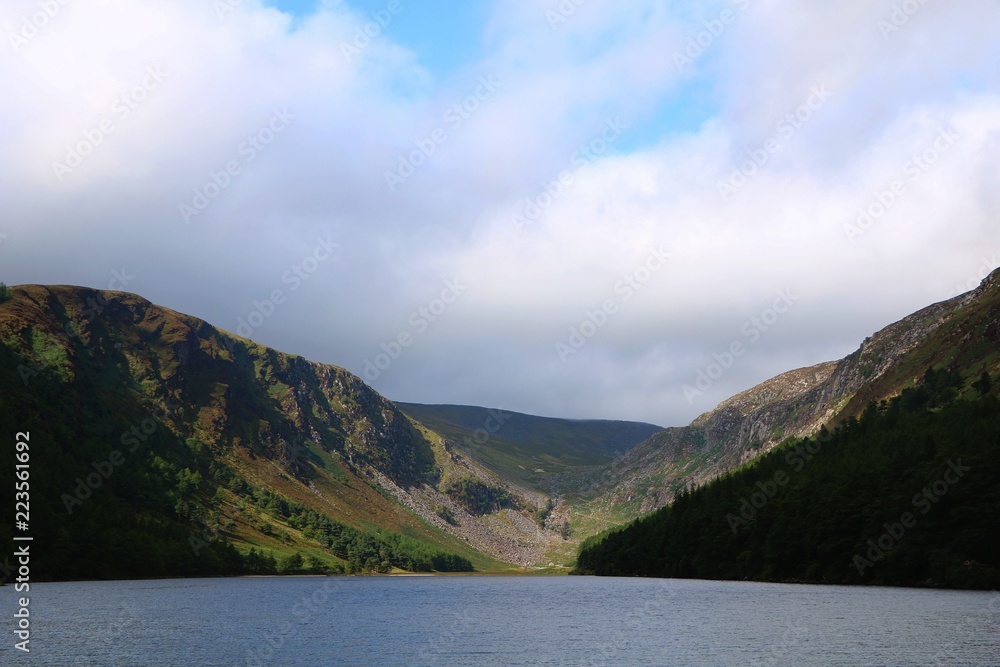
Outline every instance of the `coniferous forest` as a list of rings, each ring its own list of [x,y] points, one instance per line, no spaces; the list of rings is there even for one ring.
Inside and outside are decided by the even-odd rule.
[[[582,543],[575,572],[579,574],[982,588],[1000,587],[1000,441],[1000,402],[988,374],[964,389],[957,373],[930,370],[918,387],[906,389],[897,398],[868,406],[860,418],[848,418],[831,431],[824,428],[812,438],[787,441],[763,457],[700,488],[681,493],[671,505],[621,528],[592,538]]]

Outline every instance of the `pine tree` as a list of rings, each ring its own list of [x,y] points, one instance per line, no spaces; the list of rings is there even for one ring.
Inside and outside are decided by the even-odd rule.
[[[981,376],[980,379],[973,383],[972,387],[979,392],[981,396],[985,396],[992,389],[992,381],[988,372],[984,371]]]

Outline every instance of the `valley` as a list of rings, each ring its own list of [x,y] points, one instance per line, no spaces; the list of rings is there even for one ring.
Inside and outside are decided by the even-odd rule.
[[[727,399],[683,428],[604,420],[566,420],[472,406],[393,403],[347,371],[268,348],[127,293],[63,286],[15,286],[0,307],[0,361],[9,371],[0,378],[0,420],[6,427],[32,430],[38,483],[33,490],[43,541],[53,547],[34,564],[38,577],[56,579],[251,573],[396,572],[451,569],[484,572],[564,572],[574,565],[581,541],[655,511],[789,443],[863,415],[864,410],[920,386],[929,371],[947,368],[967,394],[974,379],[1000,371],[997,325],[1000,318],[1000,273],[994,272],[978,289],[926,308],[875,333],[846,358],[784,373]],[[0,522],[0,533],[10,536],[14,527]]]

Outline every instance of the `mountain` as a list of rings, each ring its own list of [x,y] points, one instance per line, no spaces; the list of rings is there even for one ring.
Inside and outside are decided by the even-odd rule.
[[[859,419],[851,416],[832,430],[823,430],[812,438],[791,440],[749,464],[690,492],[682,490],[673,503],[622,528],[584,542],[577,561],[577,573],[629,576],[648,576],[993,589],[1000,585],[1000,515],[1000,405],[993,379],[986,375],[969,384],[954,370],[930,370],[916,386],[887,401],[869,404]]]
[[[468,406],[397,403],[398,407],[407,415],[450,439],[460,450],[507,479],[521,483],[542,491],[549,491],[552,475],[609,463],[663,428],[647,423],[608,420],[576,420],[542,417],[495,409]]]
[[[556,531],[543,528],[535,518],[543,494],[525,495],[509,489],[494,473],[452,450],[441,436],[410,420],[397,407],[347,371],[272,350],[131,294],[74,287],[29,285],[10,288],[0,306],[0,422],[10,437],[25,430],[30,434],[31,531],[38,554],[32,561],[35,578],[89,578],[283,571],[498,570],[545,561],[544,549],[564,541]],[[2,475],[5,488],[13,486],[13,467],[4,465]],[[9,536],[15,526],[0,523],[0,538]]]
[[[610,522],[602,517],[593,517],[588,507],[570,504],[558,491],[565,476],[593,470],[598,466],[606,464],[644,439],[661,430],[658,426],[643,423],[605,420],[574,420],[540,417],[496,409],[465,406],[399,403],[400,410],[430,430],[441,435],[445,449],[463,462],[479,466],[481,477],[490,477],[497,486],[525,499],[534,509],[533,519],[543,530],[544,544],[533,555],[549,565],[570,563],[574,558],[580,539],[607,526]]]
[[[874,334],[847,358],[785,373],[730,398],[685,427],[667,429],[631,422],[560,420],[466,406],[394,405],[344,369],[276,351],[130,294],[77,287],[29,285],[0,290],[0,423],[8,434],[30,433],[31,532],[38,547],[32,570],[40,578],[84,578],[285,572],[556,569],[573,560],[580,540],[667,505],[682,494],[828,426],[862,416],[868,406],[920,388],[928,377],[948,377],[965,396],[983,372],[995,373],[1000,365],[1000,272],[993,273],[976,290],[922,310]],[[12,510],[0,515],[0,540],[14,533]],[[0,486],[14,485],[13,466],[0,466]],[[0,563],[0,575],[12,572],[9,558]]]
[[[1000,555],[993,537],[1000,528],[995,519],[1000,483],[1000,405],[994,379],[1000,367],[1000,273],[997,269],[974,291],[921,310],[875,334],[845,359],[781,375],[730,399],[684,428],[663,431],[587,478],[590,507],[601,505],[638,516],[660,506],[660,510],[583,543],[577,570],[588,573],[988,587],[1000,584]],[[923,528],[906,531],[904,516]]]
[[[596,512],[634,518],[670,503],[681,489],[698,486],[767,452],[786,439],[810,436],[825,424],[861,414],[867,404],[891,398],[918,381],[929,368],[950,367],[970,381],[984,371],[995,371],[998,359],[998,313],[1000,309],[1000,269],[986,278],[976,290],[925,308],[871,335],[856,351],[844,359],[784,373],[723,402],[685,427],[664,429],[603,468],[567,478],[561,490]]]

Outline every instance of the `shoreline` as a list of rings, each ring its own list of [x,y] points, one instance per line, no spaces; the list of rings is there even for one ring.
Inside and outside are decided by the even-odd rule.
[[[55,584],[188,581],[223,579],[305,579],[328,578],[382,578],[445,577],[519,577],[548,578],[572,576],[576,577],[602,579],[640,579],[664,581],[688,581],[721,582],[740,584],[768,584],[790,586],[842,587],[856,589],[906,589],[932,591],[976,592],[987,593],[995,590],[988,588],[958,588],[929,585],[860,584],[800,581],[790,580],[784,581],[736,579],[675,578],[620,575],[575,574],[554,572],[485,572],[416,572],[349,574],[244,575],[195,577],[172,577],[121,579],[84,579],[33,581],[32,584]],[[6,585],[11,582],[6,582],[0,585]]]

